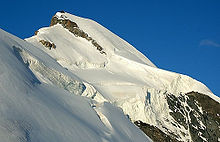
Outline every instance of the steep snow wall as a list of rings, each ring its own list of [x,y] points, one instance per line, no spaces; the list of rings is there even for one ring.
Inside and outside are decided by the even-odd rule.
[[[25,142],[46,142],[50,141],[57,142],[66,142],[75,141],[80,142],[84,141],[99,142],[109,142],[122,141],[126,142],[143,141],[151,141],[150,139],[125,117],[122,111],[118,108],[108,103],[98,103],[94,100],[81,96],[83,92],[85,92],[86,84],[84,87],[82,81],[75,75],[66,71],[66,69],[62,67],[52,58],[34,46],[20,39],[1,30],[0,31],[0,103],[0,141],[9,142],[16,142],[20,141]],[[66,81],[69,81],[73,84],[70,88],[66,87]]]
[[[182,126],[177,127],[175,126],[178,122],[172,117],[166,95],[171,94],[177,97],[184,95],[189,92],[195,91],[209,96],[218,102],[220,102],[220,98],[216,96],[202,83],[188,76],[164,70],[158,68],[146,57],[125,41],[102,26],[94,21],[76,16],[66,13],[57,12],[53,18],[52,21],[51,27],[41,28],[36,35],[25,40],[39,48],[41,51],[46,53],[50,56],[63,67],[66,68],[68,73],[78,76],[81,80],[87,84],[86,91],[84,91],[83,96],[86,96],[100,103],[104,102],[108,102],[116,106],[121,108],[124,112],[132,121],[136,121],[140,120],[146,123],[154,125],[167,134],[171,135],[174,134],[176,139],[184,141],[191,140],[189,129],[185,128]],[[56,45],[56,49],[49,49],[44,47],[40,42],[42,40],[48,41]],[[91,41],[93,40],[101,47],[105,54],[102,54]],[[108,122],[105,117],[101,117],[106,124],[108,125]]]

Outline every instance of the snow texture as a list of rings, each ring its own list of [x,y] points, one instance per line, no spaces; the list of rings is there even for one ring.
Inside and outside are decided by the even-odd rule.
[[[47,142],[51,141],[56,142],[71,142],[69,141],[84,142],[88,141],[95,142],[109,142],[122,141],[126,142],[145,141],[152,141],[131,122],[129,120],[120,109],[108,103],[101,103],[95,108],[96,101],[89,98],[81,96],[85,90],[86,85],[76,76],[71,73],[68,73],[65,68],[61,67],[55,60],[34,46],[20,39],[1,30],[0,31],[0,116],[0,142]],[[73,83],[71,87],[67,87],[69,82]],[[43,81],[39,79],[45,79]]]
[[[170,111],[164,94],[169,93],[178,96],[193,91],[208,95],[216,101],[220,102],[220,98],[216,96],[202,83],[188,76],[164,70],[158,68],[146,57],[138,51],[131,45],[99,24],[92,20],[75,16],[68,13],[63,13],[57,12],[55,16],[61,20],[67,19],[77,24],[80,29],[86,33],[102,47],[106,54],[100,54],[92,44],[87,40],[81,37],[76,36],[60,24],[57,24],[50,27],[41,28],[37,35],[36,35],[25,40],[36,46],[41,50],[51,56],[58,63],[65,68],[71,73],[80,78],[85,83],[90,86],[90,89],[86,88],[84,95],[99,103],[108,102],[113,104],[118,107],[122,108],[123,112],[133,121],[141,120],[141,121],[159,127],[162,131],[180,134],[179,140],[190,140],[190,136],[189,131],[182,127],[178,128],[174,127],[171,122],[165,121],[168,119],[174,122],[169,113]],[[48,50],[38,41],[45,40],[52,42],[56,45],[56,49],[52,50]],[[107,126],[109,122],[105,117],[100,116]],[[188,135],[186,136],[181,135],[180,131]],[[90,95],[85,95],[88,91]]]
[[[166,133],[173,133],[178,135],[178,139],[183,141],[190,140],[190,135],[188,130],[181,126],[180,128],[173,126],[174,120],[170,114],[170,110],[166,100],[165,94],[172,94],[176,96],[194,91],[208,95],[220,103],[220,99],[216,96],[202,83],[188,76],[160,69],[155,66],[150,60],[128,43],[99,24],[92,20],[79,17],[66,13],[57,12],[55,16],[61,20],[67,19],[77,24],[80,29],[86,33],[100,45],[106,54],[101,54],[92,43],[84,38],[76,36],[60,24],[55,25],[39,29],[37,35],[29,38],[24,41],[1,30],[0,35],[0,50],[0,79],[1,103],[0,112],[2,117],[0,119],[0,137],[2,136],[5,142],[22,140],[27,142],[32,141],[72,141],[101,141],[105,142],[116,141],[152,141],[128,120],[135,121],[139,120],[157,127]],[[56,48],[50,50],[46,48],[38,41],[43,40],[48,41],[55,44]],[[181,135],[181,132],[185,132],[186,136]]]

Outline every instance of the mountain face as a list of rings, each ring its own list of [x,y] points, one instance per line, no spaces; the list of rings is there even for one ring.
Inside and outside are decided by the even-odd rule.
[[[191,140],[189,141],[198,142],[202,142],[206,141],[210,142],[219,141],[220,131],[219,132],[220,126],[220,117],[219,115],[220,111],[220,107],[219,102],[217,102],[212,99],[208,96],[197,92],[190,92],[186,94],[181,94],[181,95],[177,97],[172,94],[164,94],[166,97],[167,102],[169,106],[170,112],[170,114],[175,121],[177,123],[172,123],[173,127],[179,127],[179,128],[183,127],[188,130],[188,133],[184,133],[183,131],[180,131],[182,135],[186,136],[190,134]],[[144,123],[141,121],[135,121],[134,123],[142,130],[154,141],[161,142],[168,141],[172,141],[179,142],[177,141],[182,141],[184,140],[179,140],[180,136],[178,133],[174,133],[169,131],[166,134],[154,126]],[[168,118],[166,121],[170,121]]]
[[[2,30],[0,30],[0,115],[0,142],[68,142],[72,141],[81,142],[87,141],[96,142],[109,142],[122,141],[126,142],[143,141],[151,142],[151,140],[147,137],[126,117],[121,109],[107,102],[99,103],[85,95],[94,95],[98,94],[95,88],[85,83],[75,75],[60,65],[51,57],[37,47]]]
[[[50,26],[38,30],[33,37],[22,40],[1,30],[0,33],[0,81],[0,101],[2,100],[0,108],[1,117],[0,118],[0,137],[4,142],[21,141],[42,141],[69,141],[101,141],[109,142],[122,141],[133,141],[138,142],[153,141],[157,142],[182,141],[196,142],[209,141],[220,141],[220,99],[216,96],[202,83],[188,76],[163,70],[156,67],[150,60],[128,43],[102,26],[92,20],[78,17],[65,12],[57,12],[52,18]]]

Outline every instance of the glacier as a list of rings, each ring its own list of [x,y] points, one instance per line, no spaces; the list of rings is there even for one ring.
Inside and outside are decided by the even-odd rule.
[[[127,142],[142,141],[152,141],[143,134],[124,114],[122,110],[109,103],[105,102],[97,104],[96,102],[89,98],[84,96],[81,96],[86,87],[78,77],[69,73],[50,57],[36,47],[0,29],[0,113],[0,142],[46,142],[50,141],[57,142],[64,141],[62,142],[76,141],[107,142],[123,141]],[[64,85],[68,82],[72,82],[72,89],[63,89],[64,86],[58,83],[63,83]],[[41,73],[41,79],[44,78],[44,82],[38,78]]]
[[[57,12],[52,19],[50,26],[39,29],[34,36],[22,40],[2,30],[0,31],[1,61],[0,77],[1,81],[1,95],[2,99],[1,108],[2,117],[0,123],[0,135],[5,138],[4,141],[16,141],[20,140],[27,141],[99,141],[107,142],[114,141],[153,141],[131,122],[140,121],[155,126],[167,134],[175,134],[177,140],[182,141],[192,141],[189,130],[183,126],[176,127],[173,125],[178,123],[170,114],[171,110],[167,101],[167,95],[171,94],[178,97],[193,91],[207,95],[216,101],[220,103],[220,98],[216,96],[202,83],[188,76],[181,74],[157,68],[151,61],[127,42],[96,22],[87,18],[83,18],[64,12]],[[41,41],[53,44],[55,48],[43,45]],[[182,105],[187,106],[184,102]]]

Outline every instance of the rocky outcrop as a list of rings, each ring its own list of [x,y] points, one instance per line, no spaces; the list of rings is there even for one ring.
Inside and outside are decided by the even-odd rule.
[[[55,24],[60,24],[65,28],[67,29],[77,37],[81,37],[86,39],[88,41],[92,43],[101,54],[105,54],[106,56],[106,52],[102,49],[104,48],[100,46],[96,41],[97,40],[95,40],[82,30],[80,29],[76,23],[68,19],[64,16],[62,14],[61,18],[59,18],[55,16],[52,17],[50,26],[57,25]]]
[[[134,124],[140,128],[143,132],[155,142],[180,142],[178,141],[174,138],[173,137],[166,134],[156,127],[142,122],[143,121],[135,121]]]
[[[212,142],[217,141],[215,142],[219,141],[220,135],[220,104],[209,97],[210,96],[205,95],[195,92],[191,92],[187,94],[188,97],[190,97],[186,100],[188,105],[192,108],[194,109],[189,112],[190,120],[191,118],[191,123],[189,123],[189,128],[191,135],[192,138],[194,142],[198,142],[206,140]],[[203,124],[205,125],[200,125]]]
[[[180,94],[178,97],[172,94],[166,93],[166,100],[170,109],[169,113],[174,120],[172,123],[173,125],[181,130],[185,129],[184,131],[180,131],[182,136],[190,136],[192,141],[193,142],[218,142],[220,138],[220,104],[208,96],[197,92],[192,92],[185,94]],[[154,126],[145,123],[141,121],[135,121],[134,123],[148,136],[155,142],[178,142],[181,140],[175,135],[174,135],[168,131],[164,131]],[[186,140],[189,141],[191,140]]]
[[[187,114],[187,111],[189,111],[189,109],[185,110],[185,107],[182,105],[186,100],[184,96],[185,95],[180,94],[180,95],[181,96],[177,97],[171,94],[167,94],[166,98],[169,108],[171,111],[170,110],[170,115],[174,118],[179,125],[181,125],[186,129],[188,129],[188,123],[186,118]],[[178,125],[176,126],[179,127]]]
[[[41,43],[46,47],[51,50],[52,48],[55,49],[56,47],[54,43],[50,43],[49,41],[43,40],[38,41]]]
[[[184,95],[179,95],[181,96],[177,97],[171,94],[167,95],[167,100],[170,110],[171,110],[170,114],[178,123],[180,125],[184,126],[184,128],[189,130],[191,137],[192,141],[195,142],[212,141],[216,141],[217,142],[220,137],[220,104],[208,96],[197,92],[191,92]]]
[[[53,16],[51,20],[51,22],[50,26],[56,25],[57,23],[61,24],[64,28],[66,28],[70,30],[72,30],[76,27],[78,27],[78,25],[74,22],[73,22],[68,19],[59,19],[55,16]],[[64,16],[63,18],[65,18]]]
[[[39,30],[35,31],[34,35],[37,35],[39,31],[37,31]]]

